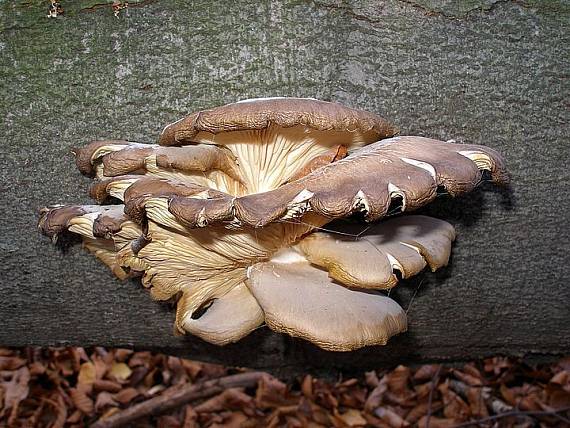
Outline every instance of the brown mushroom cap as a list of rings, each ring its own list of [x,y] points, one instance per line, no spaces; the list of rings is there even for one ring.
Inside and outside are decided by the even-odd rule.
[[[201,212],[211,212],[215,214],[209,217],[209,221],[227,221],[254,227],[261,227],[275,221],[299,218],[308,212],[331,218],[345,217],[357,212],[363,213],[368,221],[375,221],[385,216],[394,198],[402,198],[402,211],[410,211],[424,206],[436,197],[438,187],[443,187],[453,196],[473,190],[482,180],[482,169],[490,170],[492,181],[498,184],[506,184],[509,178],[501,156],[492,149],[483,146],[448,143],[427,138],[407,136],[388,139],[371,144],[338,161],[320,168],[302,178],[270,191],[238,197],[228,197],[188,201],[182,197],[172,197],[169,201],[169,211],[190,227],[205,226],[208,222],[197,222]]]
[[[159,138],[159,144],[168,146],[201,141],[198,133],[215,134],[232,131],[257,130],[262,130],[274,125],[284,128],[299,126],[314,131],[322,131],[347,132],[361,135],[367,143],[395,135],[399,131],[396,127],[378,115],[369,112],[357,110],[335,103],[306,98],[262,98],[243,101],[193,113],[187,117],[165,127]],[[351,143],[344,134],[345,144]]]
[[[80,206],[54,206],[45,208],[41,210],[38,225],[39,229],[43,234],[56,240],[58,235],[68,230],[90,238],[103,237],[109,232],[116,233],[121,229],[120,225],[128,220],[123,213],[123,206],[117,206],[84,205]]]
[[[93,178],[96,174],[96,169],[94,166],[94,160],[100,158],[109,153],[120,150],[128,146],[139,145],[138,143],[135,143],[124,140],[103,140],[99,141],[93,141],[84,147],[72,149],[74,154],[75,154],[77,167],[82,174]]]
[[[177,196],[182,196],[186,197],[193,196],[197,198],[212,198],[218,196],[224,196],[227,194],[199,185],[189,184],[176,181],[151,177],[143,177],[134,182],[126,188],[123,197],[125,204],[125,212],[136,222],[141,224],[144,216],[144,205],[149,198]]]
[[[131,276],[136,276],[141,269],[133,250],[127,257],[125,253],[132,242],[140,237],[142,233],[140,227],[126,217],[124,213],[124,205],[118,205],[105,206],[93,205],[81,206],[53,207],[42,210],[39,227],[42,232],[56,240],[57,236],[67,231],[81,236],[85,248],[92,253],[110,268],[116,276],[122,279]],[[123,263],[117,255],[123,251],[123,259],[128,260],[134,268],[135,265],[140,268],[129,271],[123,268],[129,264]]]
[[[243,185],[237,165],[236,159],[229,149],[212,145],[198,145],[182,147],[163,147],[156,145],[135,143],[111,140],[113,141],[95,141],[80,149],[76,149],[76,163],[83,174],[92,177],[96,176],[100,181],[115,177],[130,177],[134,175],[148,175],[163,178],[168,178],[192,184],[199,184],[215,188],[219,187],[231,193],[243,193]]]
[[[40,212],[40,217],[38,223],[38,227],[43,234],[51,238],[55,243],[59,234],[67,230],[70,219],[90,212],[94,209],[99,210],[100,206],[69,206],[56,205],[44,208]]]
[[[256,264],[249,269],[247,285],[264,311],[266,324],[273,330],[309,340],[323,349],[334,351],[351,351],[365,346],[385,344],[390,337],[406,330],[407,326],[406,315],[402,308],[392,299],[378,293],[353,290],[332,282],[325,272],[313,267],[300,256],[293,254],[280,255],[281,260],[275,259],[265,263]]]

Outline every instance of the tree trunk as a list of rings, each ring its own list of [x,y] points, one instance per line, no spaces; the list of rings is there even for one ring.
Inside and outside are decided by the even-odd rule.
[[[1,206],[0,345],[64,345],[132,347],[164,351],[196,359],[292,374],[304,370],[359,370],[402,363],[478,358],[488,355],[553,355],[570,352],[569,221],[569,109],[570,7],[566,1],[432,0],[402,1],[235,2],[133,1],[115,17],[110,6],[100,1],[60,1],[66,14],[49,20],[45,1],[9,1],[0,4],[2,85]],[[459,232],[450,267],[437,274],[426,274],[401,284],[391,293],[408,311],[410,331],[392,339],[388,345],[337,355],[262,328],[240,342],[220,349],[192,337],[173,336],[174,311],[169,305],[152,301],[138,281],[119,282],[105,267],[77,246],[63,253],[36,232],[37,209],[53,203],[87,203],[87,180],[76,171],[70,149],[94,139],[115,138],[153,142],[163,126],[194,110],[246,98],[271,96],[316,97],[379,113],[400,125],[402,135],[413,134],[491,146],[504,154],[513,175],[514,195],[483,189],[465,198],[439,201],[426,211],[453,223]]]

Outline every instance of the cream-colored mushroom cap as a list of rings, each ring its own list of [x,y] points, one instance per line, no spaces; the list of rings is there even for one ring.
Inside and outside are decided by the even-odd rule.
[[[328,270],[330,277],[349,287],[373,289],[388,289],[397,284],[397,270],[404,279],[420,273],[428,264],[432,272],[447,265],[451,251],[451,244],[455,237],[455,231],[452,225],[442,220],[420,215],[413,215],[387,219],[367,229],[365,233],[354,237],[320,232],[312,233],[300,241],[296,247],[306,256],[307,260]]]
[[[333,282],[324,271],[314,268],[305,260],[292,254],[283,254],[280,260],[287,259],[284,263],[278,259],[255,265],[249,269],[247,285],[264,311],[266,323],[271,329],[308,340],[324,349],[334,351],[351,351],[365,346],[385,344],[390,337],[407,329],[406,315],[402,308],[393,300],[386,296],[372,292],[353,290]]]
[[[181,323],[183,331],[193,334],[211,343],[218,345],[223,345],[237,341],[248,334],[263,323],[264,319],[264,314],[257,301],[249,291],[244,283],[238,285],[223,296],[211,301],[211,305],[207,309],[202,317],[185,317]]]

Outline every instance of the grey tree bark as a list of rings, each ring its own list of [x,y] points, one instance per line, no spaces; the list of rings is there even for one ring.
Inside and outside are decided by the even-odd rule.
[[[491,355],[555,355],[570,352],[569,219],[569,133],[570,5],[569,1],[431,0],[403,1],[288,1],[190,2],[171,0],[133,2],[115,18],[109,5],[91,1],[61,2],[66,14],[48,20],[46,3],[38,1],[3,2],[0,6],[2,92],[0,112],[2,118],[0,236],[0,345],[106,345],[160,350],[196,359],[260,368],[287,375],[303,370],[357,370],[402,363],[467,359]],[[399,286],[392,295],[408,310],[410,332],[394,338],[388,345],[345,354],[333,354],[262,328],[240,343],[220,349],[190,337],[173,336],[173,308],[152,301],[137,281],[116,281],[104,267],[78,247],[63,253],[36,232],[37,210],[47,204],[87,202],[87,181],[75,170],[70,149],[93,139],[116,138],[153,142],[163,126],[194,110],[247,98],[270,96],[316,97],[379,113],[399,124],[403,133],[489,145],[506,155],[514,183],[513,195],[485,189],[463,199],[438,202],[426,211],[451,221],[459,231],[450,266],[439,274],[427,274]]]

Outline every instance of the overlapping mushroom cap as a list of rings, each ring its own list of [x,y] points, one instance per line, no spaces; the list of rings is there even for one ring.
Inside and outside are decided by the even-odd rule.
[[[379,116],[327,102],[310,99],[278,98],[245,101],[195,113],[163,129],[158,145],[113,141],[96,141],[75,152],[79,171],[96,179],[89,194],[101,205],[44,208],[39,228],[53,238],[65,231],[81,235],[86,248],[108,265],[119,278],[139,274],[155,299],[178,299],[176,325],[179,332],[189,332],[215,344],[235,342],[265,322],[271,329],[309,340],[327,350],[345,351],[386,342],[390,336],[406,330],[406,315],[399,305],[379,291],[393,287],[397,281],[396,270],[405,278],[417,274],[427,266],[434,270],[447,264],[455,234],[451,224],[424,216],[404,216],[382,220],[357,238],[317,231],[333,219],[358,213],[371,223],[383,219],[396,200],[404,212],[416,209],[432,201],[441,187],[453,196],[470,191],[481,181],[482,170],[489,170],[492,180],[501,185],[509,180],[500,155],[487,147],[447,143],[420,137],[392,137],[398,130]]]

